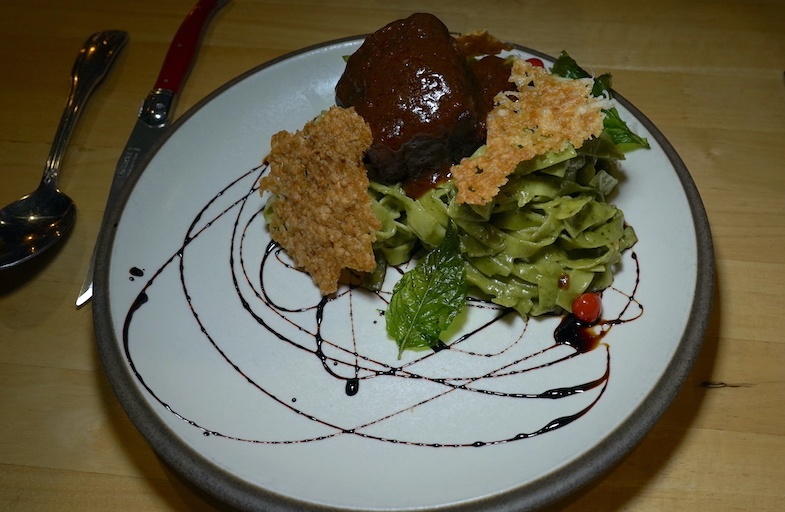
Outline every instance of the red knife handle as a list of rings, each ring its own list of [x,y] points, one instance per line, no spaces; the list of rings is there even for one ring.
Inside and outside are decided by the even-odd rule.
[[[195,58],[201,38],[212,16],[229,1],[227,0],[199,0],[183,21],[174,37],[165,58],[160,72],[153,89],[165,90],[177,93],[190,70]]]

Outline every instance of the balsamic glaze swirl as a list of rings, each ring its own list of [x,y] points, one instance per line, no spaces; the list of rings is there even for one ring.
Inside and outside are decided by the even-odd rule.
[[[335,296],[325,297],[298,289],[296,280],[310,281],[289,263],[286,254],[271,240],[261,252],[257,243],[267,234],[262,228],[263,198],[259,197],[257,183],[267,167],[260,165],[230,183],[200,208],[183,237],[181,246],[153,271],[125,313],[122,334],[123,349],[130,369],[149,396],[176,417],[207,435],[249,443],[284,444],[313,442],[347,434],[385,442],[434,447],[479,447],[526,439],[562,428],[587,414],[602,398],[611,375],[611,349],[603,340],[613,326],[638,319],[644,310],[634,297],[641,277],[636,253],[630,253],[635,266],[635,278],[625,291],[612,286],[604,294],[614,294],[619,306],[614,318],[592,326],[581,325],[572,315],[564,318],[548,341],[530,329],[540,320],[523,321],[509,311],[487,302],[470,300],[464,327],[451,341],[432,351],[417,353],[398,361],[396,345],[384,336],[383,314],[391,289],[390,285],[373,294],[354,285],[350,276]],[[140,341],[133,328],[147,309],[155,308],[164,287],[170,296],[172,285],[163,276],[177,271],[181,289],[174,294],[182,298],[202,337],[188,342],[208,344],[235,376],[293,421],[306,421],[316,426],[317,435],[281,437],[250,437],[211,427],[208,422],[181,411],[180,403],[165,399],[166,391],[148,382],[145,368],[138,368],[132,346]],[[204,306],[205,291],[187,275],[191,258],[201,258],[195,242],[213,230],[228,246],[225,260],[213,262],[229,274],[234,297],[216,297],[213,306],[231,308],[230,300],[238,299],[242,318],[258,328],[260,358],[286,348],[294,354],[290,365],[317,363],[323,374],[320,382],[338,381],[341,387],[314,390],[321,403],[285,395],[280,384],[265,373],[248,369],[247,361],[238,358],[232,348],[231,323],[213,321]],[[415,428],[399,431],[406,412],[428,417],[442,401],[458,396],[471,404],[465,411],[468,420],[484,411],[491,399],[493,408],[517,409],[540,403],[537,426],[510,425],[507,432],[478,439],[483,434],[444,430],[442,439],[419,437]],[[365,412],[356,416],[332,410],[331,399],[346,400]],[[147,273],[142,261],[129,270],[131,286]],[[413,390],[408,402],[397,403],[389,398],[398,394],[403,385]],[[586,368],[576,383],[561,366]],[[542,386],[559,376],[565,380],[560,384]],[[388,281],[394,280],[403,269],[392,269]],[[296,367],[288,374],[292,380],[299,377]]]

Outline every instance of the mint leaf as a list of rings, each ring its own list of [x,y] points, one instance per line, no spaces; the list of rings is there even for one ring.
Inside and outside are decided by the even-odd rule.
[[[467,283],[457,228],[451,220],[443,240],[439,246],[424,256],[413,269],[406,273],[395,285],[390,303],[385,315],[387,332],[397,342],[399,350],[398,358],[407,349],[435,347],[440,343],[439,336],[452,322],[465,305],[467,292]]]

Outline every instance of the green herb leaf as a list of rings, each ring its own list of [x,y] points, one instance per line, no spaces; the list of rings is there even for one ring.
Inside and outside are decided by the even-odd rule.
[[[647,139],[634,133],[621,118],[615,107],[604,111],[606,115],[604,122],[604,131],[609,135],[613,142],[620,151],[625,152],[640,148],[649,149],[650,147]]]
[[[604,122],[604,130],[616,146],[618,150],[624,153],[639,148],[649,149],[650,146],[646,138],[639,136],[630,130],[626,123],[622,120],[616,108],[604,110],[606,115]],[[556,75],[571,79],[586,78],[591,78],[591,75],[578,65],[576,61],[565,52],[562,52],[554,64],[551,71]],[[596,97],[604,94],[612,98],[611,89],[612,82],[610,73],[594,78],[594,85],[591,93]]]
[[[586,78],[591,76],[583,69],[577,63],[566,51],[562,51],[560,55],[556,60],[551,68],[551,72],[556,75],[566,78],[575,79]]]
[[[612,76],[608,73],[595,77],[593,77],[581,67],[577,63],[567,52],[562,51],[559,57],[554,63],[551,72],[556,75],[561,77],[573,79],[591,78],[595,81],[591,92],[594,96],[611,95],[612,80]]]
[[[467,292],[467,283],[457,228],[451,220],[443,240],[439,246],[424,256],[413,269],[406,273],[395,285],[390,303],[385,315],[387,332],[397,342],[399,349],[399,359],[404,350],[430,347],[434,349],[440,342],[439,336],[452,322],[465,305]]]

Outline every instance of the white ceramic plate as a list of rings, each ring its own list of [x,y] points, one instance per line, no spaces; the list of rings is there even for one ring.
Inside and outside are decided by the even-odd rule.
[[[359,37],[314,46],[266,64],[222,87],[183,117],[131,186],[124,200],[112,213],[117,229],[102,234],[96,277],[95,322],[101,356],[116,393],[131,419],[165,461],[203,488],[238,508],[272,510],[528,510],[547,504],[593,479],[626,454],[648,431],[671,401],[697,356],[709,314],[713,283],[712,241],[703,207],[686,168],[662,134],[636,109],[617,96],[623,117],[652,143],[652,150],[632,152],[623,165],[624,180],[616,200],[641,240],[625,257],[612,288],[604,297],[606,317],[620,319],[597,349],[582,354],[553,340],[558,318],[522,322],[511,317],[495,321],[497,309],[471,307],[452,348],[434,353],[408,353],[399,362],[395,344],[384,334],[384,296],[344,288],[336,299],[323,304],[310,279],[289,267],[285,254],[268,250],[269,239],[260,215],[265,200],[255,189],[271,135],[280,130],[294,131],[334,101],[333,91],[347,56],[362,42]],[[548,57],[519,47],[523,56]]]

